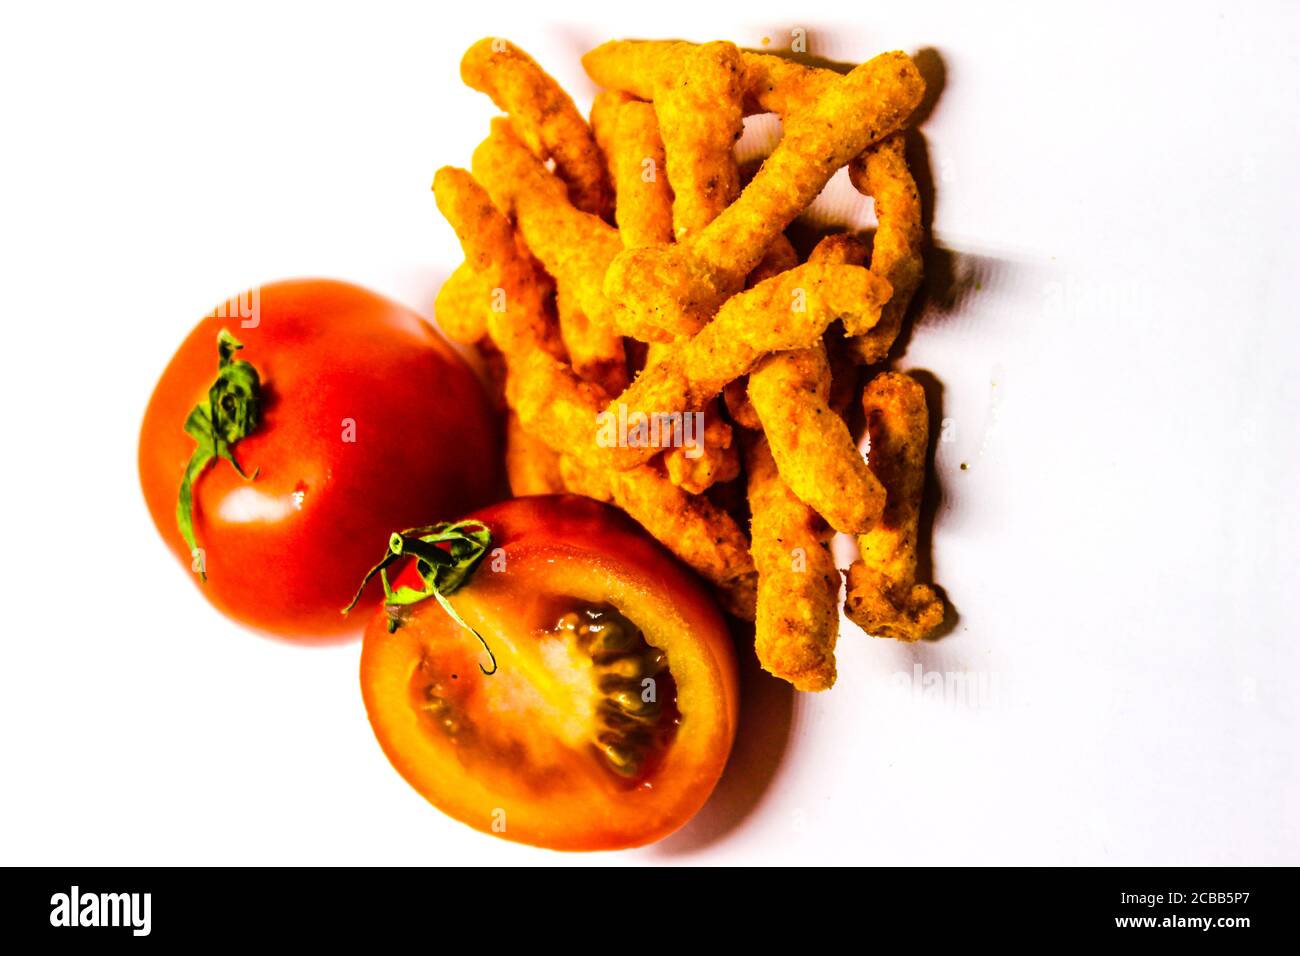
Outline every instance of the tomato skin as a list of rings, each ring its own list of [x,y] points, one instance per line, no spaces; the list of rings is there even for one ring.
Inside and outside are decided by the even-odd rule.
[[[339,613],[393,531],[462,513],[498,497],[502,487],[498,425],[474,373],[440,336],[413,311],[359,287],[333,280],[296,280],[261,286],[256,326],[244,328],[239,317],[205,317],[187,337],[160,378],[143,418],[138,461],[142,489],[155,525],[207,599],[226,614],[266,634],[304,641],[337,640],[358,634],[379,598],[372,594],[348,618]],[[217,372],[217,335],[224,327],[246,347],[237,354],[256,368],[262,381],[261,424],[234,447],[234,454],[252,481],[242,479],[228,461],[214,461],[194,482],[194,532],[205,559],[207,583],[189,570],[194,562],[176,524],[176,504],[182,477],[197,444],[182,427],[194,406],[205,399]]]
[[[678,829],[706,802],[723,771],[735,736],[739,696],[734,650],[725,621],[703,583],[621,512],[586,498],[574,496],[538,496],[502,502],[470,515],[492,529],[491,553],[466,586],[450,597],[458,612],[484,634],[486,622],[527,618],[530,600],[544,587],[567,591],[565,582],[616,582],[608,600],[642,627],[647,620],[662,619],[674,643],[650,641],[666,651],[682,707],[681,724],[663,764],[643,783],[614,797],[581,788],[554,794],[530,792],[531,780],[518,791],[504,792],[475,771],[464,753],[431,741],[412,708],[410,680],[428,653],[427,641],[460,642],[467,650],[450,668],[453,705],[529,669],[501,653],[505,643],[497,635],[498,673],[480,677],[474,663],[488,660],[475,643],[432,599],[416,605],[418,618],[389,633],[384,611],[377,612],[367,629],[362,652],[360,683],[369,719],[386,756],[407,782],[442,811],[484,832],[510,840],[560,850],[610,850],[645,845]],[[525,739],[530,730],[517,715],[487,705],[468,716],[508,722]],[[419,577],[409,563],[393,582],[418,587]],[[518,758],[493,770],[508,775]],[[516,634],[510,644],[528,644],[525,634]],[[498,829],[498,811],[510,822]]]

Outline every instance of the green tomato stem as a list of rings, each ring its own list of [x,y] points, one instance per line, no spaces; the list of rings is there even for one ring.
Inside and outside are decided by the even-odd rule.
[[[479,664],[480,670],[487,676],[497,671],[496,659],[487,641],[458,614],[447,598],[465,585],[486,555],[491,544],[491,534],[487,526],[477,521],[467,521],[431,525],[393,533],[390,537],[386,554],[365,576],[352,600],[342,613],[346,615],[356,606],[369,582],[378,574],[384,590],[389,633],[402,625],[412,605],[433,597],[454,621],[478,638],[491,661],[491,670]],[[423,588],[402,586],[393,590],[388,579],[388,568],[407,557],[414,558]]]
[[[178,528],[191,553],[198,548],[194,531],[193,516],[194,509],[193,484],[214,460],[225,459],[244,480],[254,480],[259,472],[247,476],[234,455],[234,444],[257,429],[260,421],[261,385],[258,373],[251,363],[233,357],[244,346],[223,328],[218,336],[218,375],[210,388],[207,401],[196,404],[184,424],[184,431],[194,439],[196,447],[186,467],[179,490],[176,517]],[[200,579],[206,582],[206,561],[199,568]]]

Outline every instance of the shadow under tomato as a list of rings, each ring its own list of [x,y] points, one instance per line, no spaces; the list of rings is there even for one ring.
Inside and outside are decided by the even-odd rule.
[[[753,649],[753,624],[733,624],[732,631],[737,649],[741,703],[735,742],[728,764],[711,798],[696,816],[681,829],[652,847],[653,854],[668,856],[689,855],[724,838],[739,826],[758,805],[779,768],[789,741],[793,719],[794,689],[761,669]]]

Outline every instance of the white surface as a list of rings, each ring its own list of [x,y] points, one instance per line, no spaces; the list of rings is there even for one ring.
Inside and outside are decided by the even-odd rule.
[[[1297,299],[1297,10],[1281,4],[1125,4],[1048,12],[1026,4],[801,4],[725,18],[696,4],[550,3],[487,18],[476,4],[365,5],[356,12],[229,2],[188,14],[172,7],[5,8],[0,36],[3,297],[6,319],[3,575],[7,622],[0,679],[0,863],[45,863],[1221,863],[1300,862],[1297,696]],[[924,128],[937,192],[934,239],[978,283],[954,309],[928,311],[901,364],[936,376],[954,441],[937,446],[943,503],[934,526],[934,571],[962,616],[954,634],[919,648],[843,635],[838,686],[826,696],[793,698],[772,682],[750,681],[750,723],[720,797],[683,836],[635,854],[563,856],[502,843],[444,819],[401,781],[372,740],[356,685],[357,647],[301,650],[244,634],[209,610],[156,538],[136,486],[135,435],[152,383],[184,333],[212,304],[251,283],[310,273],[357,280],[429,314],[436,284],[460,259],[428,189],[437,165],[466,163],[494,108],[458,82],[458,54],[480,35],[506,35],[534,53],[586,106],[592,92],[576,57],[615,35],[782,41],[792,25],[809,29],[810,52],[853,62],[890,48],[938,50],[947,83]],[[978,707],[929,697],[911,684],[914,667],[986,681]]]

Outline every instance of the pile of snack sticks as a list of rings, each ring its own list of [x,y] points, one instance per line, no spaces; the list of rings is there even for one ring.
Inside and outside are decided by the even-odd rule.
[[[913,641],[932,633],[945,616],[942,598],[916,578],[916,536],[929,437],[924,390],[907,374],[881,370],[921,278],[922,223],[917,188],[904,159],[902,128],[923,97],[924,80],[906,53],[886,52],[843,75],[722,42],[611,41],[587,53],[582,65],[600,87],[588,124],[567,94],[526,53],[503,39],[484,39],[461,60],[461,78],[504,111],[473,155],[472,172],[445,166],[435,177],[436,204],[456,231],[466,258],[437,295],[436,317],[448,336],[478,346],[496,376],[507,408],[507,468],[515,495],[576,492],[620,507],[714,586],[728,612],[755,623],[755,650],[763,668],[806,691],[833,685],[841,580],[829,547],[834,531],[857,536],[861,556],[847,572],[846,614],[869,634]],[[856,190],[873,199],[878,225],[870,242],[848,232],[825,236],[802,262],[784,232],[844,165]],[[747,183],[734,154],[746,115],[766,112],[780,116],[782,138]],[[648,441],[647,423],[684,421],[701,423],[692,443]],[[860,400],[870,445],[864,457],[845,417]],[[635,424],[609,441],[610,422]]]

